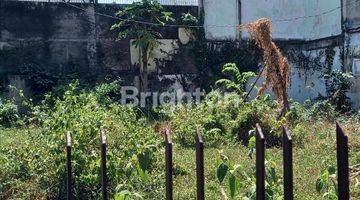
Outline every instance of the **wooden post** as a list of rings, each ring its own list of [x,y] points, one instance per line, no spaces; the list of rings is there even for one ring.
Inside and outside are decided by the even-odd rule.
[[[196,165],[197,185],[197,200],[204,200],[205,198],[204,183],[205,185],[204,170],[204,147],[202,137],[199,129],[198,128],[195,135],[196,147]]]
[[[67,161],[67,165],[66,163],[67,169],[67,198],[68,200],[72,200],[73,199],[72,192],[72,171],[71,154],[71,133],[68,131],[66,134],[66,145]]]
[[[349,171],[348,150],[348,138],[340,126],[338,122],[336,122],[336,135],[337,153],[337,157],[338,177],[338,199],[341,200],[349,200]]]
[[[287,127],[283,125],[283,159],[284,187],[284,199],[287,200],[293,200],[293,166],[292,147],[292,139],[289,131]]]
[[[256,123],[256,199],[259,200],[265,200],[265,138],[261,128],[258,123],[257,125]]]
[[[107,200],[108,199],[107,188],[107,176],[106,159],[106,137],[105,130],[102,129],[101,132],[101,168],[101,176],[102,190],[102,194],[103,200]]]
[[[166,129],[164,134],[165,142],[165,153],[166,171],[166,200],[173,200],[173,172],[172,153],[172,148],[173,146],[170,137],[170,133],[168,129]]]

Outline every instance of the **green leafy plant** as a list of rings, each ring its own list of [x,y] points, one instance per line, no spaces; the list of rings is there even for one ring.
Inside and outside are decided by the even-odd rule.
[[[5,169],[8,175],[4,176],[0,173],[1,182],[0,195],[15,181],[30,182],[36,188],[30,196],[38,197],[57,198],[57,195],[65,196],[66,175],[65,132],[71,131],[73,147],[72,151],[73,169],[73,189],[75,197],[81,199],[95,199],[100,198],[100,176],[99,172],[100,164],[100,144],[99,133],[102,128],[106,130],[108,142],[107,159],[109,192],[112,196],[118,191],[128,190],[136,192],[151,200],[153,194],[150,188],[161,185],[160,177],[163,171],[157,168],[161,166],[157,159],[162,140],[153,131],[152,127],[148,126],[145,118],[138,117],[133,109],[120,105],[108,98],[106,106],[101,102],[107,95],[106,88],[111,88],[115,86],[99,86],[97,90],[83,90],[78,87],[79,82],[72,82],[61,97],[48,95],[42,104],[30,107],[34,108],[29,113],[29,123],[41,127],[35,135],[34,139],[28,140],[29,144],[42,144],[37,148],[15,150],[9,149],[2,149],[0,160],[0,166],[4,163],[16,163],[21,169],[21,177],[18,171],[12,172],[12,167]],[[31,159],[36,155],[40,159]],[[153,174],[158,169],[160,173]],[[21,160],[19,164],[16,159]]]
[[[256,99],[245,103],[240,95],[233,93],[223,95],[217,90],[207,94],[206,99],[198,105],[193,107],[179,105],[170,108],[166,106],[160,110],[166,118],[173,129],[174,141],[179,142],[184,145],[193,145],[193,135],[194,131],[198,126],[201,130],[205,141],[207,145],[214,146],[232,141],[240,141],[247,145],[248,137],[248,131],[255,129],[256,123],[260,123],[267,134],[267,139],[268,145],[273,146],[279,145],[281,141],[280,133],[282,124],[286,123],[285,117],[276,121],[276,102],[266,95],[262,98]],[[294,134],[293,138],[298,139]]]
[[[248,173],[244,164],[237,165],[232,163],[227,156],[223,155],[222,151],[220,151],[220,155],[222,159],[222,163],[218,166],[217,171],[217,177],[223,191],[224,184],[227,186],[231,199],[234,199],[237,195],[241,188],[245,191],[243,194],[240,194],[243,199],[256,199],[256,180],[255,176],[256,172],[256,165],[253,165],[250,173]],[[282,192],[282,179],[278,175],[276,163],[269,160],[268,155],[265,162],[266,164],[266,189],[265,198],[268,200],[278,200],[283,199]],[[248,148],[248,155],[252,160],[255,149],[255,138],[254,136],[250,138]],[[223,182],[227,179],[227,183]]]
[[[324,75],[323,76],[326,81],[327,91],[327,97],[333,105],[335,105],[337,110],[342,112],[346,112],[350,110],[351,110],[351,104],[349,100],[350,99],[347,95],[352,85],[351,79],[352,75],[348,73],[343,73],[337,70],[328,73]]]
[[[162,38],[162,36],[158,26],[152,24],[157,24],[163,26],[168,22],[174,21],[174,18],[172,16],[172,12],[166,12],[161,4],[156,1],[152,0],[143,0],[139,2],[135,2],[121,10],[115,14],[119,17],[124,19],[119,22],[114,24],[111,28],[111,30],[119,30],[118,39],[130,38],[134,38],[133,44],[135,47],[140,49],[141,54],[140,71],[141,83],[141,87],[142,91],[148,90],[148,76],[149,54],[161,43],[156,39]]]
[[[316,181],[316,191],[319,193],[323,194],[323,198],[329,199],[333,200],[338,199],[337,191],[336,174],[336,168],[332,165],[327,162],[327,160],[323,160],[322,162],[322,166],[324,167],[321,173]]]
[[[2,101],[0,98],[0,125],[9,126],[13,125],[17,120],[19,117],[19,115],[18,106],[12,102],[8,100],[6,101]]]
[[[231,77],[228,79],[221,79],[217,81],[216,80],[216,85],[219,86],[225,86],[226,90],[240,94],[238,95],[242,95],[244,94],[246,85],[249,79],[249,78],[254,77],[257,75],[253,72],[245,72],[241,73],[237,67],[235,63],[228,63],[223,66],[222,73],[225,75],[227,75]]]
[[[326,100],[324,101],[318,101],[314,102],[312,106],[309,109],[309,113],[310,117],[315,118],[321,118],[331,120],[335,119],[336,116],[336,112],[334,107],[330,101]]]

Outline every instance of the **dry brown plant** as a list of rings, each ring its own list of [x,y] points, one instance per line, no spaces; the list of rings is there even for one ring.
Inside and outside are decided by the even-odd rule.
[[[266,89],[271,85],[278,102],[282,105],[280,116],[284,116],[289,109],[288,91],[288,87],[290,83],[290,66],[286,57],[283,56],[280,50],[276,44],[272,41],[272,37],[271,24],[270,20],[266,18],[262,18],[254,22],[240,26],[240,29],[244,29],[248,31],[251,39],[255,41],[256,45],[263,50],[264,54],[263,56],[264,68],[263,75],[265,79],[264,83],[260,86],[258,93],[258,97],[263,95]]]

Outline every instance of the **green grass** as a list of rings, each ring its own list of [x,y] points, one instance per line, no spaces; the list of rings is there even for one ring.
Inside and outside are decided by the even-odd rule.
[[[315,127],[308,127],[314,130],[314,134],[309,134],[304,146],[295,146],[293,150],[294,188],[295,199],[307,199],[311,200],[318,199],[324,199],[321,194],[317,193],[315,185],[317,179],[323,169],[321,165],[322,160],[326,158],[332,165],[336,166],[336,161],[335,134],[332,127],[328,124],[318,128],[325,132],[318,133]],[[205,177],[206,199],[211,199],[215,200],[223,198],[216,175],[217,166],[221,163],[219,151],[222,150],[234,164],[243,164],[248,167],[249,171],[255,162],[247,156],[247,149],[242,145],[227,145],[216,148],[209,147],[205,149]],[[196,199],[195,149],[189,148],[185,148],[175,144],[174,151],[174,160],[175,170],[183,173],[176,175],[174,181],[174,199]],[[356,131],[349,134],[350,148],[350,166],[360,163],[360,142],[360,133],[358,128],[355,130],[351,128],[347,131]],[[266,150],[269,156],[269,159],[277,163],[277,171],[282,178],[282,152],[281,148],[272,148]],[[360,199],[360,188],[359,184],[356,185],[356,178],[351,179],[351,195],[352,199]],[[241,194],[245,188],[240,188],[236,199],[242,199]]]
[[[319,123],[308,126],[304,145],[295,145],[293,152],[294,158],[294,189],[295,199],[324,199],[321,194],[316,193],[315,182],[322,169],[321,161],[326,158],[332,164],[336,166],[335,134],[333,125],[325,122],[319,122]],[[224,199],[221,191],[221,187],[217,179],[216,174],[217,166],[221,163],[220,150],[235,164],[241,164],[248,166],[246,170],[250,171],[255,161],[247,156],[248,149],[240,144],[231,144],[214,147],[205,146],[205,179],[206,199],[213,200]],[[196,192],[195,149],[190,147],[184,147],[178,144],[174,144],[174,170],[175,174],[174,183],[174,199],[196,199]],[[26,129],[0,129],[0,146],[12,146],[17,148],[21,147],[26,148],[30,146],[39,144],[29,144],[28,140],[33,132]],[[349,136],[350,148],[350,165],[360,164],[360,127],[356,124],[352,124],[344,122],[344,128]],[[277,164],[277,171],[282,178],[282,152],[281,148],[270,148],[266,150],[270,160]],[[355,178],[351,178],[351,195],[352,199],[360,199],[360,188]],[[242,195],[247,188],[240,188],[237,192],[236,199],[242,199]],[[27,186],[29,190],[36,189],[31,187],[27,181],[20,185]],[[229,194],[225,186],[223,186],[224,190],[228,196]],[[164,188],[160,188],[158,193],[163,193]]]

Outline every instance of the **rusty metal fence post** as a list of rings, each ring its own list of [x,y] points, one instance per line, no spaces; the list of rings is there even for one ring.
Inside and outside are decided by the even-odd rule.
[[[341,200],[348,200],[349,198],[349,170],[348,149],[348,138],[340,126],[338,122],[336,122],[336,135],[337,153],[337,157],[338,177],[338,199]]]
[[[259,124],[256,124],[256,199],[259,200],[265,200],[265,138],[261,128]]]
[[[72,192],[72,171],[71,154],[71,150],[72,146],[71,141],[71,133],[68,131],[66,134],[66,151],[67,155],[66,160],[67,160],[66,164],[67,172],[67,198],[68,200],[72,200],[73,199]]]
[[[284,199],[287,200],[293,200],[293,164],[292,145],[292,140],[291,135],[287,127],[283,125],[283,162],[284,190]]]
[[[205,185],[204,172],[204,147],[202,137],[199,129],[197,129],[196,132],[195,136],[196,148],[196,165],[197,185],[197,200],[204,200],[205,198],[204,183]]]
[[[107,176],[106,159],[106,137],[105,130],[102,129],[101,132],[101,168],[101,178],[102,190],[102,194],[103,200],[107,200],[108,199],[107,186]]]
[[[170,133],[168,129],[166,129],[164,134],[165,142],[165,150],[166,174],[166,200],[172,200],[173,198],[173,166],[172,157],[173,151],[172,153],[173,147],[170,137]]]

